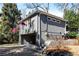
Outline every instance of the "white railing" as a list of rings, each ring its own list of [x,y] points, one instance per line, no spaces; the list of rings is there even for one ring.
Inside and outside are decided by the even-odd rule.
[[[30,27],[25,26],[25,27],[20,28],[20,33],[23,34],[33,33],[34,31],[35,30]]]

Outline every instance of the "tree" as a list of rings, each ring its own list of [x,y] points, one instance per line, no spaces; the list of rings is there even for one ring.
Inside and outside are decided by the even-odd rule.
[[[57,4],[53,4],[59,8],[57,9],[63,10],[64,14],[67,8],[67,11],[69,9],[75,11],[75,12],[79,10],[79,3],[55,3]]]
[[[31,9],[40,10],[38,9],[48,12],[49,8],[49,3],[28,3],[23,5],[27,5],[25,6],[29,9]]]
[[[79,11],[78,13],[79,9],[79,4],[77,3],[78,4],[72,3],[63,3],[59,4],[55,4],[58,8],[59,6],[61,10],[62,8],[64,12],[64,14],[63,18],[67,20],[68,20],[68,24],[67,29],[69,29],[69,31],[77,31],[79,27]]]
[[[12,27],[16,26],[17,23],[20,19],[21,21],[21,15],[20,17],[21,13],[19,9],[18,11],[17,5],[15,3],[11,4],[13,3],[4,3],[2,8],[3,14],[3,19],[4,21],[8,21],[11,27],[14,28]]]
[[[73,31],[77,32],[79,27],[79,14],[75,12],[72,10],[66,10],[64,16],[64,18],[68,20],[68,24],[67,28],[70,32]]]
[[[3,39],[1,40],[6,39],[7,39],[8,43],[15,41],[17,41],[17,39],[16,39],[18,36],[17,37],[18,33],[19,32],[13,33],[12,31],[17,25],[17,23],[20,19],[21,21],[21,13],[19,9],[18,11],[17,5],[14,3],[4,3],[2,9],[2,30],[0,34],[3,35]],[[15,39],[14,37],[15,35]],[[16,33],[17,33],[17,34],[16,35]],[[0,38],[1,38],[1,37],[0,36]]]
[[[76,31],[77,33],[79,26],[79,13],[77,13],[72,10],[66,10],[65,14],[63,15],[65,15],[64,18],[68,20],[68,26],[67,26],[70,32],[71,31]]]

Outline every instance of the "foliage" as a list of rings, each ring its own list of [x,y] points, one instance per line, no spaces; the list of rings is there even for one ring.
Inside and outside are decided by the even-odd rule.
[[[76,3],[61,3],[59,4],[54,4],[58,7],[61,7],[59,8],[64,10],[64,17],[63,18],[67,20],[68,20],[67,31],[68,29],[71,33],[73,31],[77,32],[79,27],[79,3],[74,4]]]
[[[66,10],[64,16],[64,18],[68,20],[68,25],[67,26],[69,30],[69,31],[73,31],[77,32],[79,27],[79,14],[75,12],[72,10]]]
[[[66,37],[72,38],[76,38],[77,34],[76,32],[70,32],[66,34]]]
[[[0,24],[1,25],[0,30],[0,42],[6,41],[6,43],[12,43],[19,40],[16,40],[19,38],[17,38],[19,33],[18,32],[14,33],[12,32],[13,28],[16,28],[17,24],[17,22],[21,19],[21,15],[20,17],[21,13],[18,9],[16,4],[15,3],[11,4],[13,3],[4,3],[2,9],[2,13],[3,11],[2,16],[2,22]],[[14,37],[15,37],[15,38],[14,39]]]
[[[3,6],[2,10],[3,12],[3,19],[4,21],[7,20],[9,21],[9,25],[12,27],[16,26],[18,20],[22,19],[21,18],[20,16],[21,14],[20,10],[18,10],[17,6],[14,2],[13,4],[11,3],[5,3]]]
[[[79,3],[56,3],[53,5],[57,6],[58,9],[65,11],[65,9],[70,9],[74,11],[77,11],[79,8]]]
[[[79,34],[75,35],[78,37],[79,37]]]

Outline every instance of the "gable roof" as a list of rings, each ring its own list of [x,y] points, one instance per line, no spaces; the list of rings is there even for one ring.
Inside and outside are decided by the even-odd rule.
[[[19,22],[21,22],[26,20],[36,14],[43,14],[53,18],[55,18],[62,21],[67,21],[62,18],[51,14],[43,11],[37,10],[39,11],[34,11],[26,16],[27,17]]]

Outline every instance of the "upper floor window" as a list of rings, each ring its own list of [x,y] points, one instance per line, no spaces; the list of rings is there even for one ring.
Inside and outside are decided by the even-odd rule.
[[[57,23],[60,23],[62,21],[57,20]]]
[[[54,18],[50,18],[49,16],[48,20],[54,22],[60,23],[61,21]]]

